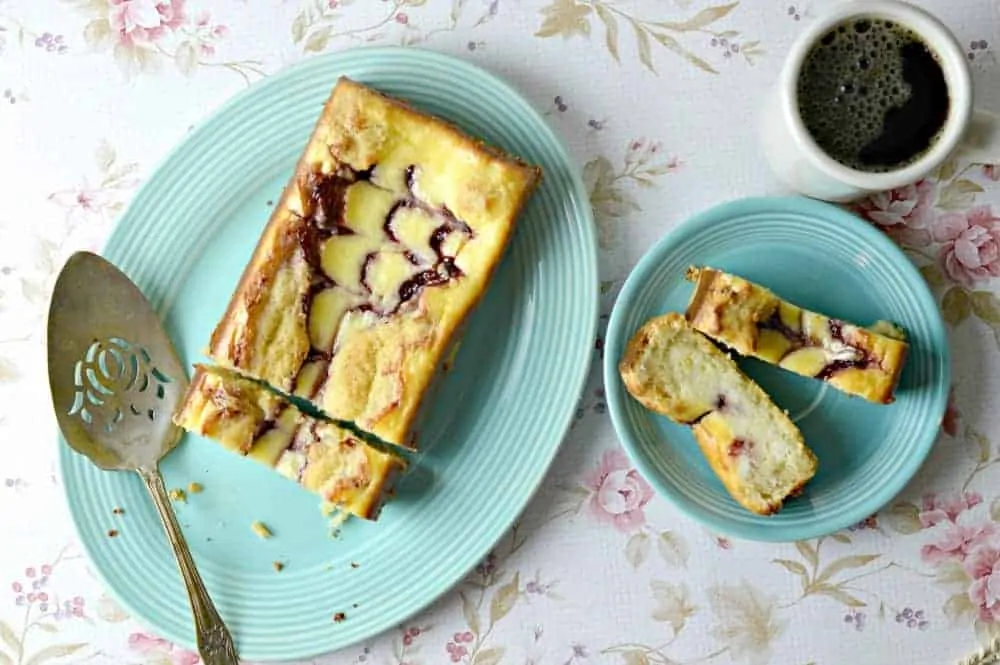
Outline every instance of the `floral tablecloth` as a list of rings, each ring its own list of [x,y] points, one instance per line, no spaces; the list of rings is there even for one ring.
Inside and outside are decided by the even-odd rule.
[[[0,458],[0,665],[102,663],[194,665],[197,655],[164,641],[126,613],[103,590],[80,552],[60,486],[44,365],[43,317],[56,270],[73,249],[99,249],[115,218],[164,153],[214,108],[244,87],[304,57],[363,44],[410,44],[458,55],[506,77],[529,97],[566,141],[583,170],[600,227],[603,311],[607,314],[625,275],[647,247],[685,217],[724,199],[781,191],[763,163],[754,132],[754,114],[796,33],[833,0],[388,0],[0,0]],[[315,659],[316,663],[616,664],[621,665],[719,663],[814,665],[956,662],[1000,630],[1000,222],[1000,166],[948,162],[933,178],[862,202],[856,209],[905,247],[937,294],[950,328],[955,367],[952,401],[930,460],[907,490],[882,511],[843,533],[783,546],[734,541],[708,532],[656,497],[620,449],[608,418],[599,376],[600,338],[585,396],[550,479],[514,528],[467,580],[422,615],[364,645]],[[1000,110],[1000,74],[993,45],[1000,39],[1000,5],[993,0],[929,0],[923,3],[951,26],[967,49],[981,105]]]

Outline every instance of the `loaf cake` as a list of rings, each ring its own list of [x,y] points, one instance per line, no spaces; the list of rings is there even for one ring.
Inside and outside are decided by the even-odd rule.
[[[894,401],[894,394],[908,350],[905,335],[898,327],[883,321],[868,329],[804,309],[780,298],[768,289],[737,276],[709,268],[692,268],[687,271],[687,278],[696,284],[686,312],[687,319],[698,330],[745,356],[755,357],[801,375],[823,380],[843,392],[886,405]]]
[[[274,469],[306,489],[319,495],[324,503],[350,514],[367,519],[375,519],[392,480],[405,466],[402,460],[388,452],[378,450],[336,425],[304,414],[287,399],[231,371],[216,367],[197,365],[186,396],[185,407],[176,420],[178,425],[192,432],[214,439],[228,449]]]
[[[303,395],[330,417],[351,422],[392,445],[413,446],[411,428],[425,394],[440,369],[461,324],[483,294],[508,243],[517,218],[540,179],[540,170],[476,141],[450,125],[345,77],[336,84],[293,176],[276,207],[223,316],[212,334],[208,353],[213,362],[268,383],[279,390],[294,392],[304,372],[319,375],[313,392]]]
[[[777,512],[788,497],[798,494],[818,469],[816,457],[806,446],[797,427],[757,384],[748,378],[728,355],[688,324],[681,313],[669,313],[646,322],[630,339],[619,365],[620,375],[629,393],[645,407],[674,421],[691,427],[694,437],[711,467],[734,499],[751,512],[767,516]]]

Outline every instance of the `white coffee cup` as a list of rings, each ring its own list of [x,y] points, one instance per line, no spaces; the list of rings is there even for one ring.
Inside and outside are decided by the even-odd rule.
[[[932,172],[951,156],[975,163],[1000,163],[1000,116],[973,108],[971,78],[966,54],[950,31],[937,19],[920,8],[897,0],[865,0],[841,4],[809,25],[793,45],[781,71],[776,88],[766,101],[761,118],[761,138],[763,151],[774,172],[787,186],[804,195],[829,201],[843,202],[914,183]],[[831,29],[854,18],[879,18],[893,21],[916,32],[936,56],[943,70],[949,93],[949,109],[947,118],[936,140],[924,154],[904,167],[888,172],[864,172],[841,164],[823,152],[808,132],[799,111],[798,82],[803,63],[814,45]]]

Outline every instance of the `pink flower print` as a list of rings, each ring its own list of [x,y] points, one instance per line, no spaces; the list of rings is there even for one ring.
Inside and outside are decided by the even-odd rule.
[[[941,498],[935,494],[926,494],[923,498],[919,520],[923,528],[928,528],[945,521],[955,523],[961,513],[982,503],[983,499],[979,493],[973,492],[968,492],[961,494],[955,494]]]
[[[922,180],[914,184],[888,191],[878,193],[857,204],[856,210],[861,216],[880,227],[899,244],[915,247],[924,247],[930,244],[931,236],[927,229],[933,220],[934,214],[932,205],[936,187],[932,181]]]
[[[966,526],[950,523],[942,532],[937,542],[924,545],[921,549],[921,556],[924,561],[933,564],[937,564],[950,560],[964,561],[969,554],[981,546],[986,546],[988,542],[997,532],[997,527],[991,522],[980,526]]]
[[[61,606],[57,604],[53,616],[56,620],[68,620],[76,618],[85,618],[85,600],[81,597],[77,596],[70,600],[64,600]]]
[[[990,205],[980,205],[968,209],[966,213],[970,223],[974,225],[988,226],[1000,220],[993,213]]]
[[[645,137],[635,138],[629,145],[629,148],[625,156],[625,160],[626,164],[647,164],[663,151],[663,146],[662,142],[649,140]],[[668,166],[669,170],[673,171],[680,167],[680,161],[676,158],[671,158]]]
[[[1000,219],[994,216],[991,207],[987,205],[971,208],[965,214],[951,213],[941,216],[932,229],[932,234],[935,241],[943,243],[939,255],[943,269],[954,281],[970,286],[979,281],[1000,275]]]
[[[957,435],[959,423],[962,414],[955,401],[954,388],[953,386],[950,391],[946,410],[942,422],[942,430],[950,436],[954,437]]]
[[[164,639],[141,633],[134,633],[129,636],[128,641],[130,649],[144,653],[160,651],[171,644]]]
[[[1000,549],[993,547],[985,547],[970,555],[964,564],[965,571],[973,581],[969,587],[968,594],[969,599],[978,607],[979,619],[985,622],[1000,622]]]
[[[451,641],[446,644],[446,650],[450,657],[450,661],[454,663],[461,662],[468,653],[467,647],[462,644],[474,642],[474,636],[468,632],[464,633],[456,633]]]
[[[137,42],[157,42],[168,30],[173,31],[183,25],[185,19],[184,10],[184,0],[171,0],[167,2],[157,2],[153,0],[111,0],[108,17],[111,27],[118,35],[119,40],[122,44],[131,45]]]
[[[412,645],[414,640],[421,634],[421,629],[415,626],[407,629],[403,632],[403,637],[402,639],[404,647],[408,647]]]
[[[44,589],[47,587],[52,568],[48,563],[37,568],[32,566],[24,569],[25,580],[16,580],[11,583],[11,589],[14,595],[14,603],[18,606],[32,605],[37,603],[38,609],[44,613],[49,611],[49,605],[50,597]]]
[[[201,57],[210,58],[216,54],[215,43],[227,36],[230,28],[222,24],[212,24],[210,13],[201,11],[193,23],[194,31],[187,31],[188,36],[192,38],[189,43],[197,48]]]
[[[187,0],[171,0],[168,2],[160,2],[156,4],[156,10],[160,14],[162,25],[171,30],[176,30],[184,24],[186,18],[184,10],[184,5]]]
[[[94,198],[93,194],[83,191],[79,191],[74,195],[72,204],[86,211],[90,211],[94,209]]]
[[[202,661],[197,653],[180,648],[164,639],[138,632],[130,635],[128,640],[130,649],[144,654],[169,656],[171,665],[198,665]]]
[[[199,656],[196,652],[182,650],[184,651],[175,651],[172,656],[173,665],[197,665],[202,662]]]
[[[48,200],[57,205],[66,209],[68,214],[85,218],[92,215],[103,216],[117,207],[113,191],[109,188],[100,189],[90,188],[85,185],[83,187],[56,192],[49,195]],[[123,182],[123,187],[130,187],[134,185],[134,181]]]
[[[644,506],[652,499],[653,490],[635,469],[631,469],[627,457],[620,449],[606,451],[597,466],[585,479],[585,486],[592,491],[590,502],[590,511],[599,521],[613,524],[619,530],[626,533],[634,532],[645,524]]]
[[[150,0],[111,0],[112,9],[110,15],[112,26],[116,29],[129,33],[133,32],[138,28],[154,28],[160,26],[160,15],[154,2]]]

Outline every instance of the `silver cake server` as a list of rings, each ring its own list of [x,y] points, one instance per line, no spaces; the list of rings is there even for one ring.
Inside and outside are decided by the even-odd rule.
[[[135,471],[143,479],[166,531],[188,593],[195,624],[197,648],[205,665],[233,665],[239,662],[233,640],[206,591],[172,509],[157,465],[178,443],[181,432],[171,419],[187,388],[187,376],[157,314],[139,289],[119,269],[93,252],[77,252],[68,260],[58,276],[50,306],[47,328],[48,377],[53,404],[61,432],[69,446],[104,470]]]

